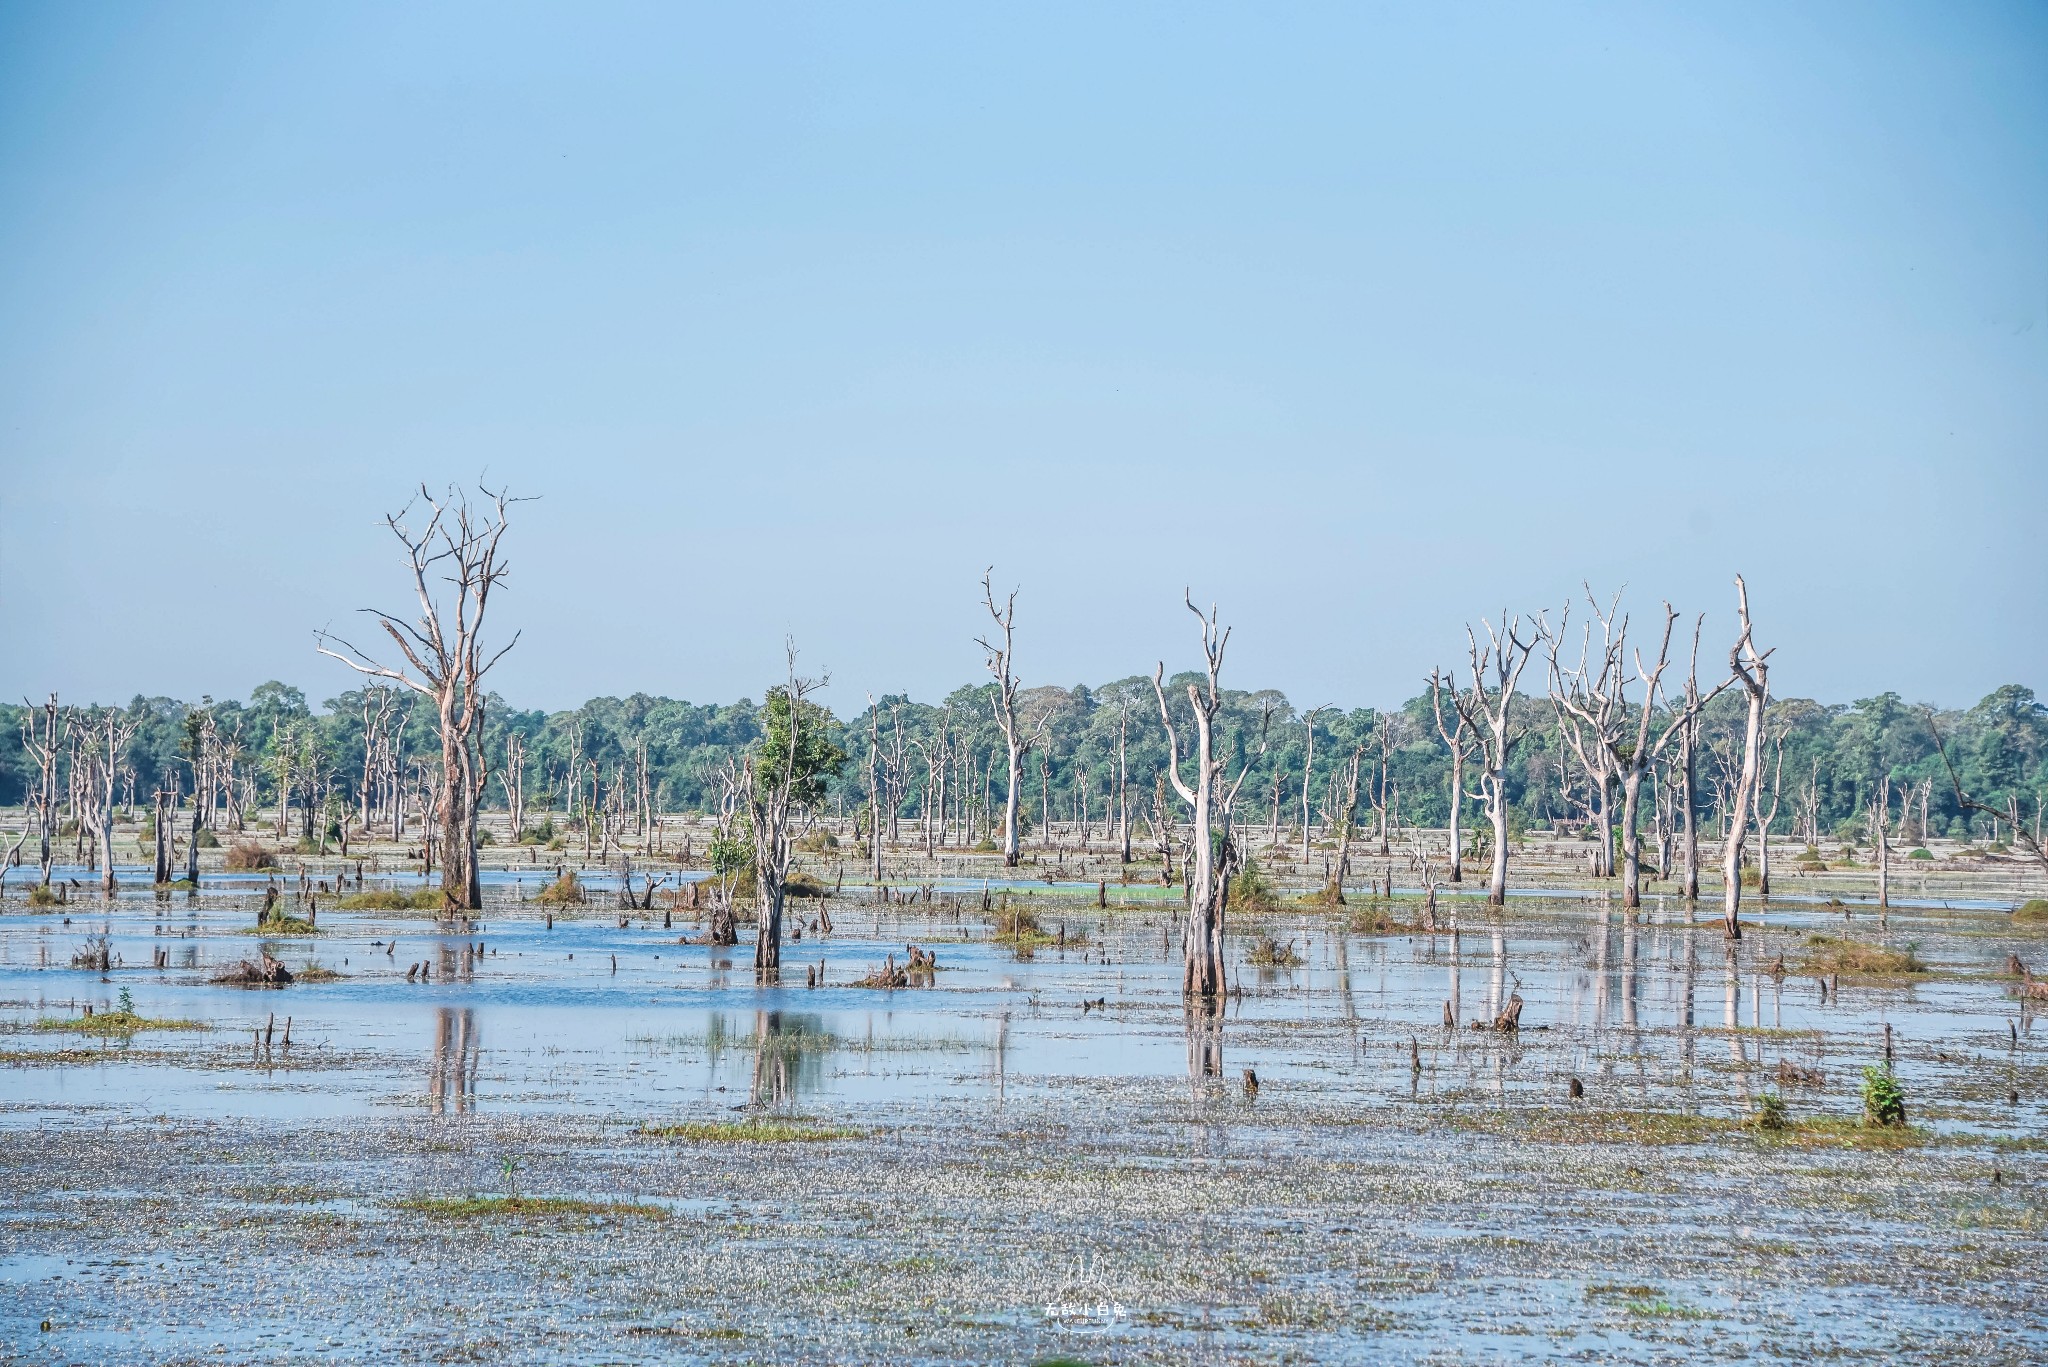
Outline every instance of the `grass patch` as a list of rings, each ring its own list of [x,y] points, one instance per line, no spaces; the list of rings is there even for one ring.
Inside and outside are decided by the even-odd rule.
[[[204,1030],[209,1028],[205,1023],[191,1020],[146,1018],[130,1010],[119,1010],[72,1018],[44,1018],[36,1021],[34,1029],[45,1032],[64,1031],[96,1036],[127,1038],[139,1032],[157,1030]]]
[[[320,934],[318,927],[312,921],[280,913],[276,913],[253,926],[244,929],[242,933],[269,936],[307,936]]]
[[[1927,973],[1928,966],[1917,958],[1913,944],[1898,951],[1866,943],[1816,934],[1806,938],[1809,951],[1803,971],[1820,974],[1838,974],[1863,977],[1899,977]]]
[[[2048,899],[2037,898],[2028,900],[2013,911],[2013,919],[2016,923],[2035,925],[2048,925]]]
[[[316,962],[309,962],[295,974],[296,980],[302,982],[328,982],[340,980],[350,976]]]
[[[1524,1111],[1502,1110],[1460,1110],[1446,1117],[1453,1128],[1538,1143],[1629,1143],[1649,1145],[1695,1144],[1742,1132],[1743,1120],[1664,1112],[1605,1111],[1585,1109]]]
[[[26,902],[32,907],[52,907],[64,904],[60,896],[49,887],[38,883],[30,888]]]
[[[668,1218],[669,1211],[662,1206],[646,1203],[595,1201],[577,1198],[509,1196],[469,1196],[465,1197],[409,1197],[396,1203],[399,1209],[442,1219],[463,1220],[511,1217],[571,1218],[632,1216],[659,1220]]]
[[[1267,967],[1299,967],[1305,963],[1305,958],[1296,949],[1292,940],[1282,943],[1270,934],[1262,933],[1253,937],[1246,955],[1246,962],[1254,966]]]
[[[659,1125],[644,1125],[640,1132],[649,1137],[714,1143],[791,1143],[822,1142],[863,1137],[863,1131],[795,1119],[766,1119],[742,1121],[698,1121]]]
[[[394,889],[380,889],[356,893],[341,899],[337,904],[339,909],[353,911],[367,910],[390,911],[413,910],[436,910],[441,906],[443,895],[440,889],[423,887],[415,890]]]
[[[277,853],[253,841],[239,841],[230,847],[225,858],[225,868],[231,871],[255,871],[276,870],[281,866]]]

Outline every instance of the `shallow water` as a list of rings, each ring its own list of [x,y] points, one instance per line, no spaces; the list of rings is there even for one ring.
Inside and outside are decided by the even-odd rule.
[[[1259,925],[1301,955],[1297,968],[1239,966],[1220,1021],[1189,1020],[1166,902],[1109,911],[1037,884],[992,885],[1088,943],[1021,956],[989,938],[975,879],[949,907],[834,900],[835,932],[787,944],[781,985],[755,983],[750,948],[681,944],[687,925],[594,908],[544,924],[527,877],[495,881],[480,925],[456,935],[414,916],[320,910],[318,936],[259,940],[244,932],[261,879],[0,918],[0,1122],[12,1191],[0,1204],[0,1277],[14,1348],[33,1359],[377,1358],[361,1331],[392,1276],[307,1238],[406,1248],[405,1286],[469,1270],[504,1360],[781,1360],[789,1332],[858,1322],[829,1358],[967,1360],[1058,1350],[1148,1360],[1281,1360],[1319,1341],[1318,1355],[1489,1361],[1545,1356],[1669,1362],[1704,1350],[1801,1357],[1823,1342],[1896,1355],[2019,1361],[2048,1348],[2039,1316],[1928,1275],[2000,1238],[2039,1239],[2040,1026],[1998,974],[2009,951],[2042,956],[2001,914],[1954,905],[1873,911],[1773,901],[1732,956],[1715,922],[1655,900],[1637,918],[1595,898],[1523,898],[1497,917],[1462,902],[1459,934],[1343,934],[1325,915],[1275,915]],[[1884,1056],[1886,1028],[1916,1123],[1965,1147],[1909,1157],[1851,1152],[1766,1157],[1696,1144],[1543,1147],[1516,1132],[1573,1115],[1747,1116],[1786,1060],[1821,1071],[1822,1087],[1783,1090],[1796,1119],[1856,1115],[1858,1071]],[[605,1223],[553,1229],[550,1265],[583,1269],[547,1307],[468,1261],[479,1252],[392,1210],[391,1174],[412,1191],[468,1194],[511,1179],[554,1196],[645,1196],[669,1211],[660,1272],[639,1271],[656,1236]],[[766,1111],[855,1127],[871,1137],[762,1166],[743,1152],[648,1153],[637,1127]],[[1933,971],[1907,982],[1820,984],[1798,971],[1810,932],[1914,946]],[[692,1258],[698,1273],[740,1279],[757,1299],[699,1322],[686,1294],[662,1312],[696,1337],[624,1335],[644,1296]],[[296,1295],[290,1316],[204,1279],[221,1240],[251,1256],[283,1238],[300,1261],[264,1272]],[[210,975],[260,944],[296,970],[315,960],[345,976],[268,992],[211,984]],[[1829,1172],[1880,1192],[1911,1168],[1919,1185],[1860,1251]],[[124,988],[139,1014],[207,1025],[107,1042],[34,1025],[114,1009]],[[886,993],[853,984],[911,942],[937,952],[935,985]],[[175,1161],[224,1152],[286,1196],[219,1191]],[[766,1229],[814,1269],[801,1289],[738,1261]],[[1227,1298],[1175,1287],[1193,1240],[1237,1268]],[[161,1206],[151,1237],[82,1232],[79,1208]],[[877,1226],[914,1180],[918,1198],[981,1231],[988,1251],[920,1215]],[[939,1320],[915,1352],[874,1325],[914,1304]],[[88,935],[106,932],[118,965],[108,976],[68,967]],[[1774,1270],[1731,1275],[1701,1249],[1718,1241],[1746,1249]],[[133,1168],[145,1134],[151,1174],[126,1199],[92,1171]],[[206,1291],[185,1327],[161,1303],[166,1280]],[[869,1245],[931,1274],[873,1284]],[[1524,1000],[1519,1034],[1473,1030],[1513,993]],[[1949,1187],[1988,1162],[2004,1164],[1984,1202]],[[524,1178],[492,1173],[504,1153],[524,1154]],[[48,1304],[66,1308],[48,1337],[35,1328]],[[1102,1261],[1067,1271],[1062,1245]]]

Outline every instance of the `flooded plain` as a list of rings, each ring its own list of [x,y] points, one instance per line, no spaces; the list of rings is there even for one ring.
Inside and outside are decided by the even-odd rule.
[[[615,911],[599,879],[591,905],[549,916],[509,877],[467,930],[444,930],[419,914],[340,910],[321,898],[315,935],[261,939],[250,933],[262,881],[211,880],[204,895],[137,893],[0,919],[0,1341],[17,1361],[967,1362],[1670,1361],[1746,1357],[2028,1362],[2048,1357],[2042,1268],[2048,1044],[2006,972],[2008,955],[2048,968],[2048,934],[2016,929],[2000,903],[1872,907],[1772,901],[1732,954],[1710,912],[1655,898],[1636,916],[1599,897],[1517,897],[1503,913],[1446,900],[1434,934],[1408,930],[1416,901],[1274,911],[1237,923],[1233,993],[1218,1017],[1191,1017],[1181,1003],[1172,900],[1118,890],[1126,905],[1097,909],[1094,888],[996,887],[990,895],[1034,912],[1041,933],[1022,946],[997,941],[977,883],[886,906],[859,887],[803,911],[777,987],[756,984],[749,946],[699,945],[688,911]],[[1863,1126],[1862,1072],[1891,1053],[1908,1110],[1904,1131]],[[263,948],[300,976],[282,990],[219,985],[215,973]],[[915,945],[937,956],[930,984],[885,991],[859,981]],[[1519,1031],[1478,1029],[1520,998]],[[1245,962],[1256,935],[1271,936],[1271,964]]]

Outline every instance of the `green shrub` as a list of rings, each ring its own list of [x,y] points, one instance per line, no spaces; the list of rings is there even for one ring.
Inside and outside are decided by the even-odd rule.
[[[2014,910],[2013,917],[2016,922],[2027,924],[2048,924],[2048,899],[2036,898],[2029,900]]]
[[[57,893],[47,886],[39,883],[31,887],[27,900],[31,907],[48,907],[60,905],[60,899]]]
[[[478,848],[494,846],[498,843],[493,832],[484,828],[479,828],[476,841]]]
[[[1917,847],[1910,851],[1907,857],[1912,860],[1933,860],[1934,856],[1929,850],[1923,847]]]
[[[565,871],[555,882],[542,889],[535,899],[539,904],[551,906],[581,904],[584,900],[584,893],[574,871]]]
[[[1903,1127],[1906,1123],[1905,1096],[1890,1065],[1868,1065],[1863,1070],[1862,1098],[1866,1125],[1883,1127]]]
[[[202,827],[199,832],[196,841],[199,848],[204,849],[218,848],[220,843],[218,838],[210,827]]]
[[[1756,1109],[1749,1122],[1754,1128],[1767,1131],[1781,1131],[1790,1127],[1789,1113],[1780,1092],[1773,1090],[1762,1093]]]
[[[1275,891],[1254,860],[1249,859],[1230,882],[1230,900],[1236,907],[1246,910],[1270,909],[1277,904]]]

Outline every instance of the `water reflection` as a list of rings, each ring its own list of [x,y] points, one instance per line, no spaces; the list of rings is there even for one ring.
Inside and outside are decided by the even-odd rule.
[[[478,1062],[480,1057],[479,1039],[471,1010],[443,1007],[436,1010],[434,1050],[428,1085],[430,1108],[436,1114],[445,1114],[451,1109],[458,1114],[469,1112],[475,1097]]]
[[[1200,1090],[1208,1080],[1221,1078],[1223,1069],[1222,1028],[1223,1003],[1219,1000],[1191,998],[1186,1005],[1185,1016],[1188,1050],[1189,1078]]]
[[[752,1052],[749,1074],[749,1105],[758,1109],[778,1109],[792,1104],[799,1096],[824,1090],[826,1058],[838,1044],[819,1014],[764,1010],[756,1012],[750,1029],[716,1013],[707,1021],[706,1046],[712,1076],[717,1076],[724,1053],[729,1049]]]

